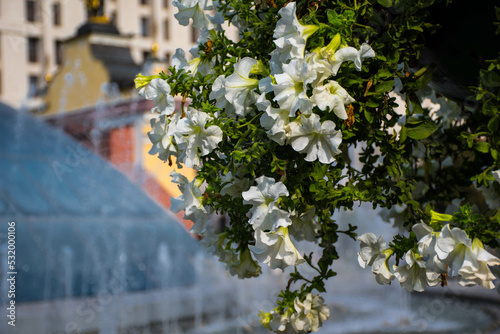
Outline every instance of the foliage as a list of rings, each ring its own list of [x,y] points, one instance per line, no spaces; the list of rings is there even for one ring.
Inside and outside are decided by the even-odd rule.
[[[301,274],[301,266],[295,266],[288,285],[280,294],[274,314],[262,314],[266,327],[276,331],[285,330],[273,327],[272,322],[279,314],[282,320],[314,291],[325,292],[325,281],[336,275],[333,262],[339,258],[336,243],[340,233],[356,239],[356,226],[341,231],[333,216],[340,210],[351,210],[360,203],[367,202],[378,208],[404,207],[404,229],[409,232],[414,225],[425,221],[435,230],[441,229],[446,222],[465,231],[471,239],[479,239],[485,246],[498,247],[500,212],[493,202],[499,195],[500,184],[494,181],[493,172],[500,169],[500,57],[490,61],[480,74],[481,79],[475,90],[474,108],[456,107],[459,116],[450,119],[444,109],[436,113],[422,106],[422,100],[430,91],[428,86],[433,77],[434,65],[418,65],[426,37],[436,32],[440,27],[428,21],[429,12],[439,0],[349,0],[318,1],[302,0],[292,3],[283,0],[265,1],[220,0],[214,8],[240,30],[240,40],[231,42],[223,29],[205,29],[194,52],[195,60],[188,62],[177,56],[176,65],[156,76],[138,76],[136,83],[143,95],[152,79],[166,80],[173,96],[182,96],[181,111],[168,116],[167,125],[171,127],[193,107],[209,117],[198,133],[216,125],[222,132],[215,149],[202,153],[205,137],[195,137],[200,140],[198,173],[194,182],[205,185],[202,195],[195,196],[197,209],[187,216],[205,238],[204,242],[240,277],[256,276],[260,271],[254,259],[245,255],[245,261],[255,265],[242,274],[243,254],[251,250],[257,260],[262,248],[254,224],[259,206],[247,198],[257,198],[258,188],[284,186],[288,194],[264,199],[271,216],[281,215],[291,222],[262,231],[287,245],[288,230],[293,237],[295,218],[313,231],[313,238],[323,251],[320,256],[294,254],[293,261],[313,268],[317,275],[311,278]],[[314,104],[311,114],[317,114],[322,124],[333,124],[341,134],[342,142],[332,163],[311,158],[293,144],[292,130],[314,119],[303,107],[289,113],[289,126],[283,125],[286,138],[281,142],[272,138],[263,120],[268,109],[259,107],[259,96],[273,108],[282,109],[287,101],[278,99],[279,74],[272,66],[286,66],[294,61],[289,59],[276,60],[277,39],[275,29],[284,15],[282,9],[293,4],[300,26],[296,29],[315,30],[311,35],[303,35],[305,46],[302,57],[323,52],[331,55],[334,64],[340,54],[335,52],[350,47],[361,51],[367,42],[375,57],[366,57],[358,69],[357,61],[342,61],[337,73],[330,73],[319,83],[305,79],[302,83],[306,97],[314,98],[325,79],[335,80],[351,99],[346,98],[345,117]],[[418,240],[413,232],[395,237],[382,259],[386,262],[394,253],[399,260],[409,253],[417,254]],[[190,143],[186,134],[168,134],[173,141],[171,154],[181,162]],[[228,83],[237,75],[250,86],[244,98],[231,100]],[[213,231],[205,216],[213,212],[230,217],[224,231]],[[458,200],[462,204],[453,215],[436,216]],[[247,61],[253,64],[248,77],[237,71],[237,66]],[[403,97],[406,105],[404,113],[400,112],[392,91]],[[237,196],[226,189],[237,184],[243,187]],[[201,10],[210,10],[210,0],[197,4]],[[220,77],[226,92],[215,88]],[[261,88],[267,78],[269,90]],[[270,180],[255,181],[264,175]],[[241,180],[250,180],[245,188]],[[164,160],[169,161],[169,155],[163,155]]]

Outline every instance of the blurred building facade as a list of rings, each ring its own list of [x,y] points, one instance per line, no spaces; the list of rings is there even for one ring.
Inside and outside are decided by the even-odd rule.
[[[63,42],[74,36],[77,30],[87,19],[86,1],[78,0],[0,0],[0,100],[16,108],[23,106],[32,108],[41,104],[38,94],[54,76],[64,61]],[[151,55],[152,45],[157,44],[157,57],[168,64],[176,48],[189,49],[196,41],[200,32],[190,26],[179,26],[174,16],[178,9],[172,6],[172,0],[101,0],[104,17],[116,26],[122,35],[128,36],[131,55],[136,64],[142,64]]]

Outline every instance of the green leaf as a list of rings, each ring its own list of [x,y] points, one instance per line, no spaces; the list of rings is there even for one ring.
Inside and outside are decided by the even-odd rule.
[[[378,93],[387,92],[392,90],[394,86],[394,80],[391,80],[387,81],[381,82],[376,85],[375,90]]]
[[[431,224],[439,222],[447,222],[452,221],[453,216],[448,214],[442,214],[431,210]]]
[[[384,7],[392,7],[393,5],[393,0],[377,0],[378,3]]]
[[[423,109],[422,109],[420,100],[417,95],[413,92],[410,94],[409,95],[410,101],[413,107],[413,113],[423,113]]]
[[[403,125],[401,128],[400,136],[400,140],[401,142],[405,142],[407,138],[407,130],[406,126]]]
[[[364,115],[366,119],[369,123],[372,123],[374,118],[373,114],[366,109],[364,109]]]
[[[438,128],[438,127],[435,123],[428,121],[426,122],[420,124],[420,125],[413,127],[407,127],[407,136],[411,138],[411,139],[420,140],[424,139],[428,137],[435,132]]]
[[[499,156],[498,155],[498,151],[495,149],[491,148],[490,153],[493,158],[493,159],[498,160]]]
[[[492,132],[496,132],[499,126],[499,117],[500,116],[496,115],[488,122],[488,130]]]
[[[485,142],[479,142],[474,145],[474,148],[478,151],[483,153],[487,153],[489,152],[490,144]]]
[[[420,89],[428,85],[428,83],[432,80],[433,74],[433,68],[436,66],[433,64],[426,66],[421,69],[415,73],[415,76],[419,78],[416,80],[417,88]]]

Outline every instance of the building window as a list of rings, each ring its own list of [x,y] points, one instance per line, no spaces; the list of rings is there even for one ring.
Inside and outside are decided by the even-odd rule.
[[[164,24],[164,39],[167,40],[169,39],[169,20],[167,19],[165,19]]]
[[[37,90],[38,86],[38,76],[32,75],[30,75],[28,79],[29,86],[28,89],[28,97],[35,97],[36,95]]]
[[[171,60],[171,56],[170,52],[167,52],[165,55],[165,63],[169,66],[170,66]]]
[[[143,60],[145,63],[147,59],[148,60],[150,57],[151,59],[151,52],[149,51],[143,51]]]
[[[151,36],[150,21],[148,17],[142,17],[141,20],[141,36],[146,37]]]
[[[28,61],[32,63],[38,62],[39,60],[39,39],[37,38],[28,38]]]
[[[198,39],[200,35],[200,29],[192,27],[191,28],[191,39],[193,43],[197,42]]]
[[[55,41],[55,61],[57,65],[63,64],[62,63],[63,58],[62,47],[62,42],[60,41]]]
[[[149,0],[140,0],[140,4],[143,5],[148,5],[149,4]]]
[[[168,8],[171,0],[163,0],[163,6],[164,8]]]
[[[26,20],[29,22],[35,22],[36,20],[36,1],[26,1]]]
[[[59,3],[54,3],[52,6],[53,21],[53,25],[56,26],[60,26],[61,24],[61,4]]]

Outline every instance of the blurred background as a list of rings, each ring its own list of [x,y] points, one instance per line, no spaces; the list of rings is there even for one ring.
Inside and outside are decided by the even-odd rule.
[[[260,279],[239,280],[230,276],[223,266],[206,253],[195,238],[188,233],[191,224],[169,211],[171,198],[181,195],[168,176],[174,168],[147,153],[152,146],[147,136],[150,126],[152,102],[138,97],[133,80],[138,73],[148,75],[166,71],[177,48],[188,50],[198,41],[199,29],[179,26],[173,15],[178,11],[169,0],[0,0],[0,310],[0,333],[43,334],[76,333],[92,334],[227,333],[264,333],[258,322],[258,310],[270,311],[280,290],[286,286],[286,274],[264,268]],[[452,282],[445,292],[416,296],[407,294],[398,285],[378,287],[370,271],[359,268],[356,258],[357,243],[341,238],[339,245],[341,258],[335,270],[342,274],[331,280],[326,300],[332,309],[332,318],[319,333],[494,333],[499,325],[498,298],[474,289],[461,290]],[[387,240],[398,231],[382,221],[371,208],[362,206],[352,213],[339,213],[337,218],[341,225],[360,225],[359,234],[378,231]],[[15,268],[7,266],[9,222],[15,222]],[[15,327],[8,324],[11,300],[15,300]],[[7,279],[15,272],[15,297],[9,296],[13,286]],[[190,179],[196,174],[193,170],[184,168],[179,171]],[[238,32],[233,27],[226,32],[234,40],[238,39]],[[314,246],[299,244],[301,251],[314,251]]]

